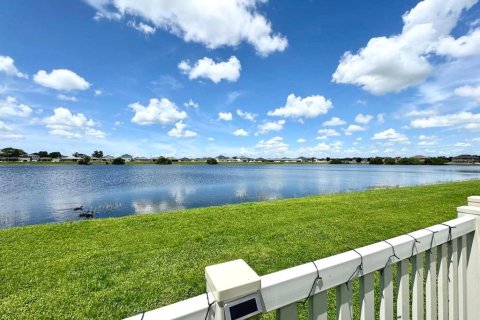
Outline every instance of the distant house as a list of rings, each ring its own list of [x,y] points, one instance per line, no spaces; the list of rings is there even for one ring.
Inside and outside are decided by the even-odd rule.
[[[41,162],[52,162],[52,158],[50,157],[40,157],[39,160]]]
[[[62,157],[60,160],[60,162],[78,162],[79,160],[83,160],[83,158],[81,157],[69,156],[65,156],[67,157]]]
[[[430,158],[422,155],[416,155],[413,158],[418,160],[422,163],[424,163],[426,159],[428,159]]]
[[[94,163],[103,162],[103,158],[95,157],[91,156],[93,157],[90,157],[90,162]]]
[[[272,161],[276,163],[293,163],[302,162],[302,160],[297,158],[288,158],[284,157],[284,158],[277,159],[279,158],[274,159],[270,159],[270,161]]]
[[[126,162],[130,162],[133,161],[133,157],[132,156],[128,154],[125,154],[120,157]]]
[[[108,155],[103,157],[102,156],[102,160],[106,162],[110,162],[114,160],[115,158],[115,157]]]
[[[191,159],[184,157],[182,158],[181,158],[177,161],[182,162],[191,162]]]
[[[314,157],[309,157],[309,158],[302,156],[301,156],[297,158],[300,162],[316,162],[317,159]]]
[[[142,157],[136,157],[135,156],[134,161],[139,162],[148,162],[152,160],[150,158]]]
[[[0,157],[0,162],[7,162],[18,161],[18,157]]]
[[[29,161],[35,162],[37,162],[41,159],[40,158],[38,155],[34,154],[25,154],[18,157],[18,161],[21,162],[31,162]]]
[[[19,156],[18,159],[19,162],[29,162],[31,161],[30,157],[26,154]]]
[[[454,157],[452,158],[452,162],[458,164],[472,164],[478,161],[479,161],[478,157],[473,155],[460,155],[456,157]]]

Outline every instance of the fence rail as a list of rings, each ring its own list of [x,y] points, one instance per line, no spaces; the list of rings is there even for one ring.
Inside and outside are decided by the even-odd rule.
[[[469,206],[458,208],[458,218],[433,226],[353,250],[262,276],[259,293],[263,313],[276,310],[278,320],[297,320],[297,302],[309,299],[309,319],[326,320],[328,311],[327,290],[332,289],[336,290],[336,311],[337,319],[353,319],[353,304],[358,302],[361,320],[374,319],[377,311],[381,320],[393,319],[395,312],[398,319],[479,319],[475,309],[480,306],[480,250],[478,234],[480,223],[480,197],[468,197]],[[221,301],[208,305],[215,300],[213,293],[205,294],[129,318],[129,320],[173,319],[184,320],[224,319],[224,305]],[[353,290],[352,281],[359,281],[359,301],[353,301]],[[374,284],[375,274],[380,278],[380,290],[376,293]],[[375,309],[375,300],[379,301],[379,310]],[[396,286],[394,286],[394,269],[396,269]]]

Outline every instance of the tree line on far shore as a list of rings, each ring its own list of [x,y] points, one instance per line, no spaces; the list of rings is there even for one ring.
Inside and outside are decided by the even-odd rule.
[[[28,154],[24,150],[16,148],[8,147],[0,150],[0,158],[7,159],[7,161],[14,161],[14,159],[17,159],[22,156]],[[80,165],[88,165],[92,163],[92,157],[97,159],[105,157],[103,151],[99,150],[96,150],[92,152],[91,156],[77,152],[72,154],[73,157],[82,158],[76,162]],[[40,151],[32,154],[37,156],[41,159],[59,159],[64,156],[59,152],[54,152]],[[161,165],[169,165],[173,163],[172,159],[162,156],[151,160],[153,163]],[[126,162],[125,158],[118,157],[111,160],[111,162],[105,160],[105,164],[120,165],[124,165]],[[218,164],[217,159],[213,158],[207,158],[206,163],[211,165],[214,164]]]
[[[77,152],[73,153],[73,159],[67,159],[58,151],[53,152],[41,151],[31,154],[27,154],[24,150],[10,147],[0,149],[0,161],[17,161],[22,157],[30,157],[31,161],[35,155],[35,161],[65,161],[63,160],[76,161],[81,165],[86,165],[100,162],[105,164],[122,165],[128,162],[133,161],[141,163],[153,163],[161,165],[168,165],[178,162],[189,162],[206,163],[212,165],[222,162],[230,163],[235,162],[275,163],[280,162],[290,163],[294,162],[299,163],[318,163],[341,164],[353,164],[351,163],[378,165],[443,165],[449,163],[464,163],[468,164],[480,162],[480,156],[468,155],[463,155],[456,157],[447,157],[443,156],[433,157],[418,156],[412,157],[376,157],[364,158],[360,157],[346,158],[332,158],[328,157],[319,159],[314,157],[310,158],[303,157],[293,158],[270,159],[258,158],[257,159],[242,157],[226,157],[222,155],[216,157],[189,159],[187,158],[177,159],[161,156],[157,158],[144,158],[140,157],[134,158],[127,154],[120,157],[104,156],[103,151],[99,150],[92,151],[91,156]]]
[[[373,165],[444,165],[450,162],[452,158],[442,157],[434,157],[421,159],[413,157],[394,158],[390,157],[383,158],[381,157],[371,157],[373,158],[368,158],[364,161],[366,159],[360,158],[354,158],[355,163],[367,163]],[[343,159],[327,159],[330,164],[339,164],[352,163]]]

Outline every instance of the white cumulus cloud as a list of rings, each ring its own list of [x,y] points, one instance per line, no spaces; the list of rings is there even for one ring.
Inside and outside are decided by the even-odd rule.
[[[85,128],[85,134],[86,136],[90,136],[98,138],[104,138],[105,136],[105,132],[92,128],[89,127]]]
[[[436,145],[438,142],[438,137],[434,135],[430,136],[425,135],[421,135],[418,137],[419,143],[418,141],[418,145],[423,146],[427,146]]]
[[[473,99],[480,103],[480,85],[475,87],[473,86],[463,86],[455,89],[455,94],[462,97],[472,98]]]
[[[404,143],[408,142],[408,136],[407,138],[404,134],[397,132],[395,129],[391,128],[384,131],[376,133],[374,135],[371,140],[386,140],[390,142],[397,142]]]
[[[463,142],[459,142],[454,145],[456,147],[469,147],[472,145],[469,143]]]
[[[355,122],[362,124],[368,124],[373,118],[373,116],[369,115],[358,114],[355,118]]]
[[[31,115],[32,109],[28,106],[24,104],[18,103],[15,97],[10,96],[3,100],[0,100],[0,117],[27,117]]]
[[[126,24],[134,29],[143,33],[146,35],[150,35],[155,33],[156,32],[156,28],[151,26],[151,25],[141,22],[130,21]]]
[[[197,61],[194,65],[190,65],[189,61],[181,61],[178,66],[178,67],[183,73],[188,75],[189,79],[205,78],[210,80],[215,83],[219,83],[220,81],[225,80],[230,82],[234,82],[238,80],[240,76],[241,66],[240,62],[234,55],[226,61],[216,63],[212,58],[205,57]]]
[[[60,93],[57,97],[59,100],[66,101],[76,102],[77,100],[75,96],[69,96],[61,94]]]
[[[184,138],[193,137],[197,136],[197,133],[193,131],[189,130],[185,130],[185,128],[188,126],[182,121],[180,121],[176,123],[174,128],[171,129],[168,133],[169,136],[180,138]]]
[[[165,98],[160,99],[152,98],[147,106],[143,106],[138,102],[128,105],[135,113],[134,117],[130,120],[133,122],[141,125],[145,125],[160,124],[164,125],[173,123],[186,118],[188,114],[184,111],[180,111],[175,104],[169,100]]]
[[[356,132],[365,131],[366,129],[367,128],[358,125],[352,124],[351,124],[344,130],[346,135],[352,135],[352,133]]]
[[[255,147],[255,148],[260,150],[266,154],[285,153],[288,151],[289,146],[284,141],[282,137],[277,136],[272,138],[268,140],[263,140],[259,141]]]
[[[197,109],[199,108],[199,104],[191,99],[189,99],[189,101],[185,103],[184,104],[185,107],[189,108],[193,108]]]
[[[233,135],[238,136],[248,136],[248,132],[243,129],[238,129],[234,131],[233,134]]]
[[[343,120],[337,117],[332,117],[331,119],[324,122],[323,122],[322,126],[338,126],[346,124],[347,123]]]
[[[278,120],[280,121],[276,121],[268,122],[268,121],[258,125],[258,131],[254,134],[257,135],[262,135],[267,133],[271,131],[281,131],[283,128],[286,122],[285,120]]]
[[[232,113],[228,112],[219,112],[218,115],[218,120],[228,121],[232,121],[233,117]]]
[[[318,154],[321,154],[327,152],[334,152],[338,153],[342,151],[342,142],[338,141],[333,143],[328,143],[322,142],[317,144],[317,145],[309,147],[304,147],[299,149],[298,152],[309,156],[318,156]]]
[[[18,132],[16,132],[14,128],[8,125],[1,121],[0,122],[0,138],[3,139],[20,139],[24,138],[24,135]]]
[[[414,85],[420,84],[429,76],[433,68],[429,60],[433,55],[440,55],[453,57],[474,54],[478,49],[478,41],[476,32],[455,40],[449,36],[457,23],[463,11],[470,9],[478,0],[425,0],[419,2],[413,9],[403,15],[403,28],[401,33],[388,37],[384,36],[370,39],[366,46],[356,53],[346,52],[341,59],[336,71],[333,75],[333,82],[358,85],[368,92],[379,95],[391,92],[398,92]]]
[[[322,135],[327,137],[340,136],[340,133],[337,131],[333,129],[320,129],[319,131],[318,129],[318,134]]]
[[[55,69],[48,73],[44,70],[40,70],[34,76],[33,80],[40,85],[57,90],[61,91],[84,90],[88,89],[90,85],[86,80],[74,72],[66,69]]]
[[[246,112],[243,111],[239,109],[236,111],[238,116],[246,120],[250,121],[255,122],[255,120],[258,115],[254,113]]]
[[[232,0],[212,1],[196,0],[182,1],[160,0],[85,0],[97,10],[96,19],[106,18],[113,20],[119,20],[126,17],[130,21],[130,17],[141,19],[146,26],[136,25],[141,32],[150,31],[155,28],[164,30],[182,38],[184,41],[200,43],[212,49],[224,46],[238,46],[242,41],[251,44],[259,55],[266,56],[274,52],[285,50],[288,44],[286,37],[274,32],[270,23],[257,7],[268,0]]]
[[[90,136],[98,138],[104,138],[106,133],[94,128],[98,124],[93,120],[87,118],[83,113],[72,113],[69,109],[62,107],[58,108],[54,109],[54,114],[43,119],[43,123],[49,130],[49,134],[60,136],[67,138],[81,138],[85,136]]]
[[[25,74],[20,72],[16,67],[12,58],[8,56],[1,56],[0,54],[0,72],[2,72],[10,76],[15,76],[21,78],[27,78],[29,77]]]
[[[332,108],[332,102],[324,97],[319,95],[308,96],[304,98],[295,96],[294,94],[290,94],[287,98],[286,105],[284,106],[268,112],[268,116],[274,116],[288,118],[314,118],[327,113],[330,108]]]
[[[377,121],[380,123],[384,123],[385,121],[385,113],[379,113],[381,114],[377,114]]]
[[[478,30],[474,30],[468,34],[460,37],[456,39],[450,36],[440,40],[436,47],[436,52],[442,55],[454,57],[462,57],[478,55],[480,54],[480,29],[476,29]]]
[[[422,118],[411,121],[410,125],[414,128],[423,128],[446,127],[451,127],[456,126],[463,127],[468,130],[475,130],[479,128],[480,118],[480,113],[475,114],[470,112],[460,112],[453,114],[439,115],[426,118]]]

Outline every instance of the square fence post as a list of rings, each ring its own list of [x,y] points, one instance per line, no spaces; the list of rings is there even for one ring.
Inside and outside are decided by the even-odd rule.
[[[241,259],[206,267],[205,272],[207,291],[208,295],[213,297],[212,313],[209,319],[220,320],[241,320],[249,318],[261,312],[262,310],[259,292],[261,288],[261,279],[253,269],[243,260]]]
[[[480,295],[480,215],[480,196],[472,196],[468,198],[468,206],[457,207],[458,217],[469,216],[476,218],[476,231],[466,236],[467,248],[466,286],[466,315],[468,320],[475,320],[479,318]]]

